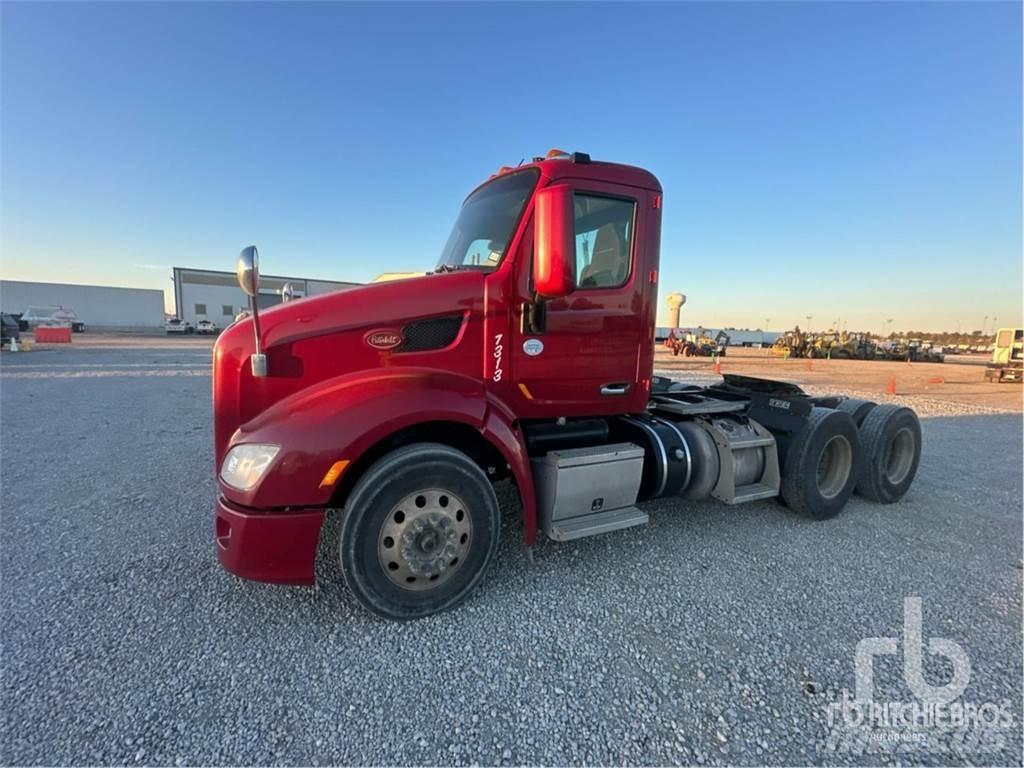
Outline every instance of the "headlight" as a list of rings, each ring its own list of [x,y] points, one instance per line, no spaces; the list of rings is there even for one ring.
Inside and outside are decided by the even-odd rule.
[[[223,463],[220,475],[221,479],[228,485],[239,490],[249,490],[257,484],[279,451],[279,446],[264,444],[241,444],[233,447],[228,453]]]

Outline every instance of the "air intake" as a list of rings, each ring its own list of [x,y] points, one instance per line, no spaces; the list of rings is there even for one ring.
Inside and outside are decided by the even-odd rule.
[[[442,349],[452,344],[456,340],[463,321],[463,313],[455,314],[410,322],[403,327],[402,334],[405,341],[394,351],[399,352],[418,352]]]

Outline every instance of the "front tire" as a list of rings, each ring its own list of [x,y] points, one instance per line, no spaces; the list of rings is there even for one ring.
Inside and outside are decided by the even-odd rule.
[[[479,584],[497,548],[501,515],[494,490],[483,471],[466,455],[450,447],[435,443],[417,443],[392,451],[370,467],[356,485],[346,505],[340,532],[340,560],[345,581],[358,601],[368,610],[387,619],[404,620],[419,618],[450,609],[465,600]]]

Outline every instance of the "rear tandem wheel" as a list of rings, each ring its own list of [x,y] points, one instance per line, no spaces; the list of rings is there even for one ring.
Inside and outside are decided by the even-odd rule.
[[[882,404],[870,411],[859,428],[865,457],[856,489],[859,495],[877,502],[892,503],[901,499],[910,487],[916,474],[920,459],[922,440],[919,419],[912,409],[891,404]]]
[[[800,514],[816,519],[828,519],[839,513],[852,495],[864,460],[860,437],[852,416],[844,411],[815,407],[811,411],[804,428],[794,439],[787,452],[782,474],[780,497],[789,508]]]
[[[845,398],[838,403],[836,409],[850,414],[858,428],[860,427],[868,413],[878,405],[874,402],[853,398]]]

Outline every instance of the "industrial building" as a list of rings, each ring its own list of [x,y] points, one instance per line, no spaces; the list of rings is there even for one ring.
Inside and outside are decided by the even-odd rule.
[[[240,289],[234,272],[173,267],[174,298],[177,317],[194,324],[200,320],[209,320],[223,328],[241,311],[249,307],[249,297]],[[357,287],[359,283],[319,280],[315,279],[261,274],[259,280],[258,306],[262,308],[281,303],[283,286],[287,283],[291,284],[295,298],[317,295]]]
[[[0,309],[6,313],[17,314],[26,312],[29,307],[58,306],[76,313],[87,329],[138,330],[151,330],[164,327],[164,294],[162,290],[8,280],[0,280]]]

